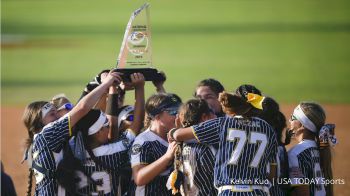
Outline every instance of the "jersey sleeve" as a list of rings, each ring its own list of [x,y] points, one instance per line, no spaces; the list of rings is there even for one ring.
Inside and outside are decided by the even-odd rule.
[[[145,165],[150,164],[153,156],[152,152],[149,148],[149,144],[148,146],[147,143],[143,142],[141,143],[137,141],[135,141],[131,148],[131,167],[133,167],[139,165]]]
[[[115,169],[119,169],[129,161],[128,150],[130,146],[128,141],[126,140],[128,139],[122,139],[113,143],[101,146],[93,150],[94,155],[100,159],[102,161],[110,168]]]
[[[127,129],[124,133],[125,139],[126,137],[131,144],[132,144],[135,139],[136,135],[135,135],[134,131],[130,130],[132,129]]]
[[[51,151],[58,152],[62,150],[64,141],[68,139],[71,132],[70,117],[68,114],[53,122],[46,125],[40,133],[43,137],[38,137],[38,139],[43,140]]]
[[[192,126],[194,134],[197,140],[201,143],[211,144],[214,145],[219,143],[220,139],[220,131],[222,122],[225,117],[221,117],[223,118],[217,118],[201,123],[197,125]]]
[[[299,162],[297,154],[294,153],[293,150],[290,150],[288,153],[289,171],[289,176],[291,180],[291,185],[294,186],[302,185],[299,181],[298,179],[303,178],[305,178],[305,176],[302,171],[301,167],[299,166]]]

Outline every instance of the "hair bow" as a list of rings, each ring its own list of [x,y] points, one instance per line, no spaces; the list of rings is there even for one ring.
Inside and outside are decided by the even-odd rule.
[[[251,104],[254,107],[261,110],[263,109],[262,104],[265,98],[266,97],[261,96],[257,94],[252,93],[248,93],[247,98],[247,102]]]
[[[330,144],[332,146],[336,146],[334,145],[338,144],[338,141],[334,133],[335,125],[336,124],[325,124],[321,129],[319,133],[320,146],[322,147],[327,146]]]

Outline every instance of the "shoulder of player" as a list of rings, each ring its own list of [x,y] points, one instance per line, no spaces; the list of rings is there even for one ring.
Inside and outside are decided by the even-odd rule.
[[[103,145],[98,147],[94,149],[93,150],[94,155],[98,157],[101,156],[116,155],[125,152],[130,148],[130,144],[128,140],[127,139],[124,139],[116,141],[115,142]]]
[[[168,143],[164,140],[162,139],[154,133],[148,129],[147,130],[137,136],[134,141],[132,146],[138,145],[139,146],[143,148],[144,148],[150,145],[148,144],[155,143],[159,143],[164,146],[167,147],[168,147]]]
[[[64,126],[68,126],[69,120],[68,121],[69,117],[68,115],[64,115],[64,116],[55,121],[49,123],[43,127],[41,132],[38,134],[45,132],[45,131],[49,131],[57,128],[63,128]]]
[[[225,120],[231,118],[227,116],[223,116],[225,117],[220,117],[208,120],[195,125],[191,126],[195,132],[198,129],[196,128],[202,127],[206,127],[214,125],[222,124],[223,123],[227,121]]]
[[[313,147],[316,147],[316,142],[314,141],[308,140],[304,140],[302,141],[293,147],[288,151],[288,156],[289,154],[293,155],[293,154],[297,156],[298,155],[300,154],[306,150]]]
[[[266,126],[271,127],[271,129],[272,129],[271,125],[266,121],[264,119],[257,117],[252,117],[253,120],[260,122],[260,124]]]
[[[148,129],[146,130],[135,137],[134,143],[135,145],[135,143],[142,144],[146,141],[149,140],[150,134],[150,130]]]

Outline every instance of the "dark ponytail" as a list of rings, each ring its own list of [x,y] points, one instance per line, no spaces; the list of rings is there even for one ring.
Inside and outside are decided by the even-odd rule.
[[[282,133],[286,126],[286,119],[284,115],[279,109],[279,105],[273,98],[269,97],[265,97],[262,104],[263,110],[260,116],[263,119],[269,123],[274,129],[277,136],[278,143],[279,145],[283,145],[287,142],[282,142]]]

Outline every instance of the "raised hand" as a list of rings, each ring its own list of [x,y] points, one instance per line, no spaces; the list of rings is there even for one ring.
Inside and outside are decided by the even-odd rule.
[[[121,77],[122,73],[115,72],[114,73],[112,69],[108,74],[109,75],[107,75],[103,77],[101,77],[102,83],[107,83],[111,85],[114,83],[114,84],[119,85],[121,83],[122,79]]]
[[[143,75],[144,74],[138,73],[132,73],[134,74],[130,75],[131,81],[131,85],[135,87],[135,89],[144,87],[145,83],[145,79]]]
[[[166,154],[164,155],[170,160],[174,159],[176,147],[176,142],[174,141],[170,143],[169,144]]]

